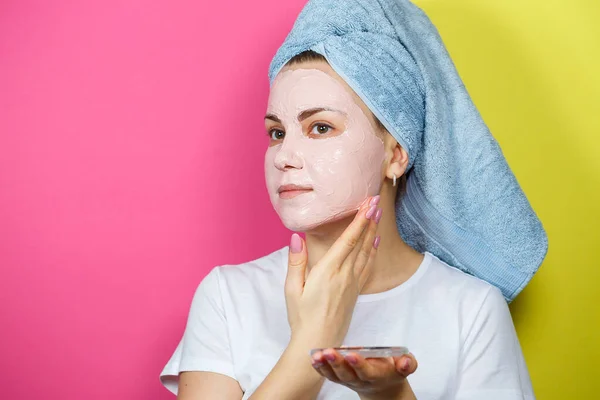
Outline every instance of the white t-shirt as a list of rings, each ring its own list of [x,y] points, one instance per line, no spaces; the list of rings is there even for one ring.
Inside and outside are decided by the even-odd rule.
[[[425,252],[423,261],[415,273],[404,283],[385,292],[359,295],[344,346],[406,346],[415,356],[419,364],[416,372],[407,378],[418,400],[499,400],[534,399],[531,382],[507,304],[500,291],[486,282],[448,265],[430,253]],[[209,371],[224,374],[238,381],[244,393],[243,399],[249,398],[275,365],[288,344],[290,337],[283,286],[287,271],[288,245],[259,259],[238,265],[225,265],[214,268],[200,283],[194,295],[183,337],[160,375],[161,383],[173,393],[177,393],[179,371]],[[357,393],[326,379],[317,399],[359,399]]]

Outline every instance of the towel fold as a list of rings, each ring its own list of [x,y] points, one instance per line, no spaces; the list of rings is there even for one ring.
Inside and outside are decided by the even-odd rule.
[[[307,50],[312,50],[323,55],[332,67],[360,97],[409,155],[406,195],[396,198],[396,221],[403,240],[417,251],[429,251],[447,263],[497,286],[509,303],[526,286],[547,254],[548,240],[543,227],[511,170],[497,142],[491,134],[470,97],[436,29],[424,12],[408,0],[311,0],[305,5],[284,42],[277,51],[269,67],[269,80],[271,84],[282,67],[295,55]]]

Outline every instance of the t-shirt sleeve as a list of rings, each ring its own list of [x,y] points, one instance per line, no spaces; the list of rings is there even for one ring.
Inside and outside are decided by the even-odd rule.
[[[162,384],[173,393],[177,394],[179,378],[179,373],[185,371],[205,371],[223,374],[235,378],[226,319],[220,289],[220,282],[219,267],[215,267],[202,281],[197,287],[192,300],[184,333],[173,354],[161,373],[160,378]]]
[[[488,291],[464,340],[460,360],[461,371],[457,389],[456,400],[478,400],[482,399],[491,400],[531,400],[535,399],[529,375],[507,303],[498,288],[491,286]]]

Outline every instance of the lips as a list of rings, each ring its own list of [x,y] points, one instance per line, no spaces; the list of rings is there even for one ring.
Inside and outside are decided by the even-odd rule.
[[[312,190],[312,187],[307,185],[306,185],[305,185],[285,184],[287,185],[283,185],[278,188],[278,193],[284,192],[287,191],[306,190]]]

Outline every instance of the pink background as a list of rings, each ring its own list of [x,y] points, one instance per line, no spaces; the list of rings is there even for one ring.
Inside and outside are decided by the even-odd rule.
[[[9,399],[170,399],[174,397],[159,384],[159,374],[182,335],[193,291],[207,272],[215,265],[248,261],[287,244],[289,235],[270,205],[264,182],[263,159],[268,142],[263,123],[268,89],[268,64],[303,5],[305,0],[219,1],[162,1],[3,1],[0,6],[0,311],[0,397]]]

